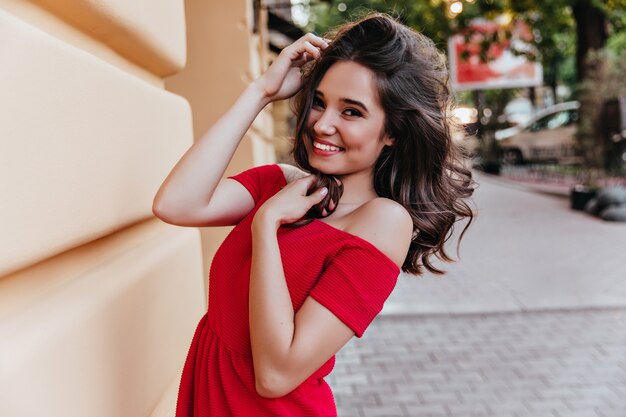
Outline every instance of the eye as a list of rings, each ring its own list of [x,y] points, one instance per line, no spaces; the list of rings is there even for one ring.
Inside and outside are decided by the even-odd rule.
[[[361,117],[362,115],[363,114],[359,111],[355,109],[351,108],[348,108],[344,110],[344,114],[348,115],[346,116],[357,117]]]
[[[313,98],[312,105],[313,108],[324,108],[324,102],[317,96]]]

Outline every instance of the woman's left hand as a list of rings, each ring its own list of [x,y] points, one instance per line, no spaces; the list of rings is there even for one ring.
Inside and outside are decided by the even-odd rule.
[[[275,195],[265,202],[257,212],[254,219],[254,223],[261,223],[278,227],[284,224],[294,223],[303,217],[311,207],[322,201],[328,191],[326,187],[321,188],[308,195],[308,191],[315,181],[315,175],[308,176],[291,182]]]

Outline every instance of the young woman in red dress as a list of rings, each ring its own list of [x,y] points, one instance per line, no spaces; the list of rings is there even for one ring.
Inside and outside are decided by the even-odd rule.
[[[464,199],[472,194],[471,172],[464,168],[450,139],[449,96],[445,63],[431,41],[384,14],[375,14],[341,27],[331,41],[309,33],[284,49],[265,73],[249,86],[217,123],[185,153],[161,186],[154,200],[154,215],[171,224],[196,227],[236,225],[214,257],[210,271],[209,308],[196,330],[182,375],[176,416],[337,416],[333,395],[323,378],[333,369],[335,353],[354,336],[360,337],[379,311],[394,287],[401,269],[409,273],[440,272],[431,262],[432,255],[449,261],[443,246],[456,220],[473,217]],[[297,122],[293,152],[298,166],[268,164],[220,181],[242,137],[260,111],[270,102],[295,96]]]

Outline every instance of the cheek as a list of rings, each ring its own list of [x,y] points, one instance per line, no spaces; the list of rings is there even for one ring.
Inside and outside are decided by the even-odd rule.
[[[307,121],[307,127],[312,128],[313,126],[318,120],[320,116],[320,112],[314,109],[311,109],[308,116]]]
[[[362,152],[373,152],[382,147],[378,130],[373,128],[372,126],[355,126],[345,130],[345,140],[352,149]]]

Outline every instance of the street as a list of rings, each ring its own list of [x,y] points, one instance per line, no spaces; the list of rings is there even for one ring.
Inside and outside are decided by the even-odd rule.
[[[626,264],[623,254],[626,243],[626,225],[605,222],[569,209],[567,200],[508,185],[495,178],[478,176],[480,186],[473,200],[479,215],[461,244],[461,262],[443,266],[449,272],[446,276],[402,277],[380,316],[371,325],[362,340],[352,340],[337,356],[337,365],[328,380],[334,390],[340,417],[420,417],[435,416],[458,417],[481,416],[514,417],[537,416],[564,417],[626,417]],[[452,255],[457,243],[453,241],[449,247]]]

